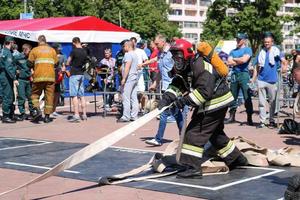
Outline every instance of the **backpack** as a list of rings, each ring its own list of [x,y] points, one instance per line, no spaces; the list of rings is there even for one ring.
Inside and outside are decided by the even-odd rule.
[[[285,119],[278,133],[281,134],[292,134],[299,135],[300,133],[300,127],[299,123],[292,119]]]

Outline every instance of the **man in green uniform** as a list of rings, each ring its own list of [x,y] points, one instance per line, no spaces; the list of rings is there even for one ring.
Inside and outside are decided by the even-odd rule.
[[[14,39],[10,36],[6,36],[5,39],[4,46],[1,52],[0,69],[0,81],[3,91],[3,100],[2,107],[3,115],[2,122],[5,123],[14,123],[16,122],[14,118],[14,93],[13,88],[14,82],[16,79],[16,68],[13,61],[13,57],[11,52],[11,48],[14,43]]]
[[[27,119],[31,119],[32,118],[33,106],[31,99],[31,86],[30,82],[31,74],[31,70],[29,67],[27,59],[30,52],[32,48],[30,44],[24,44],[22,47],[23,53],[18,52],[17,49],[13,51],[13,55],[17,68],[17,88],[18,94],[17,98],[18,102],[18,106],[20,113],[20,114],[17,118],[16,117],[17,121],[22,121],[26,118],[25,111],[25,103],[27,99],[30,113],[30,116],[27,117]]]

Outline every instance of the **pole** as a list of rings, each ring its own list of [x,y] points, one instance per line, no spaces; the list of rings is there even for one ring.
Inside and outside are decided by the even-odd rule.
[[[121,15],[121,11],[119,11],[119,26],[122,27],[122,20]]]
[[[27,0],[24,0],[24,13],[27,13]]]

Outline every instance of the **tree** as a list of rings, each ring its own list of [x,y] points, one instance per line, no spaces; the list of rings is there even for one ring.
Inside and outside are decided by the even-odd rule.
[[[299,32],[300,34],[300,8],[294,8],[293,13],[295,14],[292,17],[291,21],[294,23],[295,27],[292,32],[293,33],[297,35],[299,39],[300,35]],[[299,45],[298,43],[297,45]]]
[[[277,12],[280,8],[283,3],[283,0],[258,0],[254,1],[246,0],[215,0],[211,7],[208,9],[207,18],[204,24],[204,28],[203,33],[201,36],[203,39],[208,40],[214,43],[221,39],[229,40],[227,39],[234,39],[234,36],[239,32],[243,32],[248,34],[250,44],[253,51],[255,53],[259,47],[262,38],[262,34],[267,31],[270,31],[274,34],[276,43],[279,44],[282,42],[282,32],[281,34],[282,24],[281,17],[277,16]],[[228,15],[228,9],[234,9],[236,14]]]
[[[137,1],[133,0],[111,0],[109,1],[104,1],[100,10],[100,17],[115,24],[119,24],[121,19],[122,27],[123,27],[135,32],[140,33],[141,37],[147,39],[152,38],[158,33],[166,34],[165,35],[170,38],[174,36],[182,36],[178,29],[178,27],[169,22],[167,17],[169,6],[165,0],[141,0]]]
[[[181,36],[177,26],[169,22],[167,14],[168,14],[169,6],[165,0],[105,0],[71,0],[73,1],[65,0],[27,0],[29,8],[31,5],[35,18],[66,16],[96,16],[113,23],[119,25],[120,17],[122,22],[122,27],[138,33],[145,39],[153,38],[157,33],[161,33],[170,38],[176,36]],[[0,6],[0,20],[9,19],[19,19],[19,14],[23,8],[23,4],[21,0],[14,0],[10,1],[1,1]]]
[[[99,17],[98,10],[99,10],[101,5],[102,5],[102,0],[71,0],[73,1],[65,0],[30,0],[32,1],[28,1],[29,6],[33,6],[34,16],[36,18],[50,17],[65,16],[94,16]]]
[[[13,0],[9,1],[0,1],[0,19],[4,20],[17,19],[19,18],[20,14],[23,10],[23,4],[18,0]]]

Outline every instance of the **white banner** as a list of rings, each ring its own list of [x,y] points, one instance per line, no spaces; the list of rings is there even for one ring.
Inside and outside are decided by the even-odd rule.
[[[35,31],[15,30],[0,30],[0,34],[12,36],[13,37],[22,39],[36,42],[39,35],[45,35],[47,40],[47,42],[70,43],[71,43],[73,38],[75,37],[79,37],[82,43],[119,43],[124,40],[126,39],[130,39],[132,37],[136,37],[138,41],[140,38],[139,34],[132,32],[124,32],[102,31],[92,31],[94,30],[86,31],[78,31],[56,30],[47,30]]]

